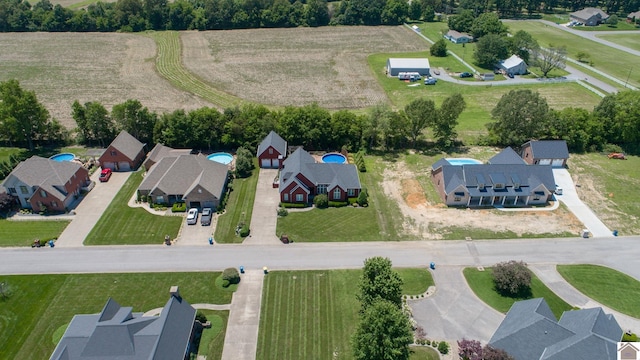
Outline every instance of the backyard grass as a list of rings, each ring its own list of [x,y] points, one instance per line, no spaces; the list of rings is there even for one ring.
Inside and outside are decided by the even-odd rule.
[[[128,202],[136,191],[143,178],[143,170],[132,173],[105,211],[85,240],[84,245],[108,245],[125,244],[129,245],[148,244],[162,244],[167,233],[172,239],[176,238],[183,218],[182,216],[162,216],[154,215],[141,208],[132,208],[128,206]]]
[[[56,238],[60,235],[70,222],[65,220],[51,221],[38,220],[30,221],[11,221],[0,218],[0,247],[5,246],[30,246],[35,239],[46,240]]]
[[[627,78],[629,72],[638,61],[638,57],[623,51],[612,48],[606,46],[539,22],[531,21],[519,21],[507,23],[511,32],[514,33],[519,30],[524,30],[531,34],[543,47],[547,47],[551,45],[558,46],[566,46],[568,52],[568,56],[575,59],[578,52],[584,52],[588,53],[596,68],[623,81]],[[629,83],[635,86],[640,86],[640,70],[635,74],[632,73],[629,79]]]
[[[640,33],[636,34],[601,34],[597,35],[597,37],[632,49],[640,51]]]
[[[579,26],[573,28],[579,31],[602,32],[607,32],[614,33],[617,31],[638,30],[639,26],[632,24],[626,22],[624,18],[621,18],[619,22],[614,26],[606,24],[602,24],[597,26]]]
[[[55,347],[52,341],[55,331],[69,323],[75,314],[99,313],[110,296],[123,306],[132,306],[134,311],[141,312],[164,306],[169,298],[169,288],[173,285],[179,285],[181,294],[191,303],[206,303],[225,304],[231,302],[231,293],[219,291],[212,284],[219,273],[203,273],[158,273],[136,274],[84,274],[60,275],[0,276],[0,281],[8,284],[11,294],[7,300],[0,299],[0,344],[0,359],[48,359]]]
[[[439,360],[440,356],[439,352],[433,348],[429,346],[411,346],[410,349],[410,355],[409,360]]]
[[[198,349],[198,356],[205,356],[208,360],[215,359],[221,359],[229,314],[229,311],[199,310],[206,316],[208,321],[211,322],[211,328],[205,329],[203,330]]]
[[[419,295],[425,293],[429,286],[436,285],[429,270],[426,268],[394,268],[393,270],[399,274],[403,281],[403,295]]]
[[[634,278],[621,272],[607,267],[595,265],[582,264],[580,265],[557,265],[557,270],[565,280],[585,295],[590,298],[606,306],[625,314],[636,318],[640,318],[640,282]]]
[[[572,310],[571,306],[560,298],[548,288],[533,273],[531,284],[531,297],[525,298],[516,298],[503,296],[496,291],[493,280],[491,268],[485,268],[485,271],[480,271],[476,268],[464,268],[463,273],[467,282],[474,293],[483,301],[487,304],[500,312],[505,313],[510,309],[514,302],[534,298],[544,298],[556,317],[559,318],[564,311]]]
[[[254,158],[254,169],[250,177],[241,179],[234,179],[232,183],[233,190],[227,195],[229,196],[226,206],[225,213],[218,217],[214,237],[216,242],[221,243],[240,243],[245,239],[235,234],[236,227],[241,221],[250,226],[251,222],[257,184],[259,173],[258,160]]]

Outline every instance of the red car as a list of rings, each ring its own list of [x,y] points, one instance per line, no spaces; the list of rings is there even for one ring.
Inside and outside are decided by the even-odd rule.
[[[112,170],[108,168],[104,169],[103,169],[100,175],[99,180],[102,182],[107,182],[110,178],[112,174]]]

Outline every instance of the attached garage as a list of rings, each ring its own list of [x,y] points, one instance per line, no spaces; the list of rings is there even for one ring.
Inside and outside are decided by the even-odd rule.
[[[564,165],[564,159],[553,159],[552,162],[552,166],[555,167],[563,167]]]
[[[131,170],[130,163],[128,162],[118,162],[118,171],[127,171]]]
[[[538,162],[539,165],[550,165],[551,163],[551,159],[540,159]]]
[[[430,67],[429,60],[425,58],[388,58],[387,65],[386,69],[389,76],[397,76],[401,72],[417,72],[423,76],[430,76]]]
[[[116,169],[116,164],[113,162],[106,162],[100,165],[103,169],[107,168],[112,170],[113,171],[117,170]]]
[[[278,160],[280,159],[276,159],[263,158],[261,161],[260,167],[263,168],[279,168],[280,161]]]

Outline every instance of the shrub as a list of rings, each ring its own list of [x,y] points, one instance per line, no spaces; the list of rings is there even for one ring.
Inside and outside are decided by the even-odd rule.
[[[444,354],[448,354],[449,350],[449,345],[447,342],[443,341],[441,341],[438,345],[438,347],[437,348],[440,353],[444,355]]]
[[[252,152],[245,148],[241,147],[236,150],[236,174],[241,178],[250,176],[254,167],[253,155]]]
[[[223,280],[222,283],[222,287],[225,288],[229,287],[230,286],[230,282],[227,280]]]
[[[329,201],[328,204],[329,207],[344,207],[350,204],[349,203],[349,202],[331,201]]]
[[[301,203],[281,203],[280,206],[286,208],[303,208],[307,207],[307,204]]]
[[[240,227],[240,237],[247,237],[251,231],[248,225],[243,225],[241,229]]]
[[[328,196],[325,194],[318,194],[320,195],[316,195],[313,200],[314,205],[318,208],[327,208],[329,205]]]
[[[444,39],[441,39],[437,41],[430,47],[430,53],[432,56],[441,57],[446,57],[447,55],[447,48],[446,43]]]
[[[638,339],[637,335],[633,333],[629,333],[625,332],[623,335],[622,340],[622,342],[637,342],[638,340]]]
[[[353,197],[355,198],[348,198],[347,201],[349,205],[353,205],[353,204],[357,203],[357,198]]]
[[[172,212],[176,213],[179,212],[186,212],[186,203],[174,203],[172,206]]]
[[[240,275],[237,269],[232,267],[228,268],[226,268],[223,272],[222,276],[223,280],[229,281],[230,284],[238,284],[240,281]]]
[[[614,152],[618,153],[622,153],[623,151],[623,150],[619,145],[613,144],[605,144],[603,148],[604,152],[609,153]]]
[[[425,340],[426,345],[431,345],[431,341],[428,339]]]
[[[277,215],[281,217],[284,217],[288,215],[288,211],[287,209],[283,207],[279,207],[277,210]]]
[[[526,263],[512,260],[513,261],[504,262],[496,264],[493,269],[492,274],[495,286],[498,291],[504,294],[512,296],[525,295],[530,292],[531,278],[531,271],[526,267]]]
[[[363,187],[361,190],[359,196],[358,194],[357,203],[361,206],[367,206],[368,204],[368,194],[367,189]]]
[[[436,342],[435,340],[431,342],[431,346],[434,348],[437,348],[439,344],[437,340]]]
[[[203,324],[207,322],[207,319],[205,315],[199,309],[196,314],[196,320]]]

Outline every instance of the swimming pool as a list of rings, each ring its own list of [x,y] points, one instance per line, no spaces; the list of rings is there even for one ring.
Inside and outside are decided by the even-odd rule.
[[[482,164],[482,162],[474,159],[468,158],[446,158],[447,161],[452,165],[465,165],[478,164]]]
[[[59,162],[64,162],[71,161],[75,159],[75,155],[71,153],[59,153],[61,154],[57,154],[50,157],[50,159]]]
[[[322,156],[322,161],[325,163],[335,163],[342,164],[346,163],[346,157],[339,153],[329,153]]]
[[[227,165],[232,162],[233,158],[233,155],[228,153],[222,152],[217,152],[219,153],[214,153],[207,156],[207,159],[213,161],[226,165]]]

